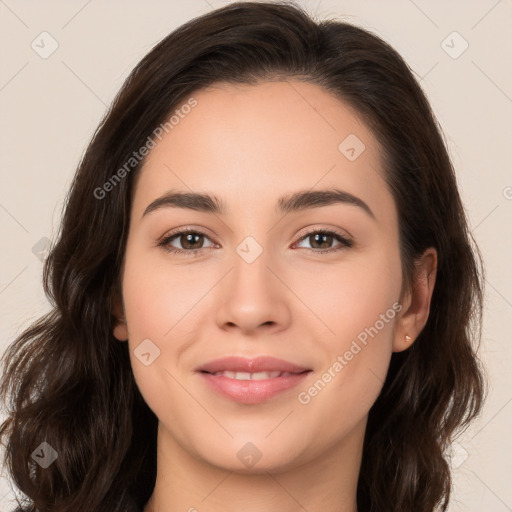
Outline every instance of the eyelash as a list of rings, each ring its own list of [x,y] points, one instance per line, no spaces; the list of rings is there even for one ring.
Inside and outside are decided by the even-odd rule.
[[[341,245],[335,248],[325,249],[306,249],[315,254],[334,253],[349,248],[353,247],[353,242],[336,231],[314,229],[302,236],[297,242],[300,242],[314,234],[318,234],[331,235],[341,243]],[[187,228],[177,231],[162,239],[157,245],[166,251],[171,253],[180,254],[195,255],[206,248],[202,248],[189,250],[179,249],[169,245],[172,240],[181,235],[186,234],[197,234],[210,238],[204,233],[194,229]]]

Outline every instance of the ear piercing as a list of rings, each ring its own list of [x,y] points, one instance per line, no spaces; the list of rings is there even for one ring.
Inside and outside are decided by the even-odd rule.
[[[412,339],[410,336],[406,335],[405,334],[405,339],[408,344]]]

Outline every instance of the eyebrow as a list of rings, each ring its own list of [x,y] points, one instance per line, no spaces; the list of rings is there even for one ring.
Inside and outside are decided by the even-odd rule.
[[[329,190],[310,190],[298,191],[282,197],[278,199],[276,206],[276,210],[284,214],[341,203],[355,206],[360,208],[373,219],[377,219],[368,205],[361,199],[345,191],[334,188]],[[147,206],[142,216],[143,217],[161,208],[182,208],[215,214],[224,215],[226,211],[222,201],[214,195],[192,192],[183,192],[171,190],[153,201]]]

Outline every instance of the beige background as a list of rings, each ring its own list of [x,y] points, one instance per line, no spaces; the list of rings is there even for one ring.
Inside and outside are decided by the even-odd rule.
[[[308,0],[299,2],[319,18],[336,16],[372,30],[394,45],[421,80],[446,135],[474,236],[482,249],[486,264],[486,308],[481,353],[489,372],[490,394],[482,417],[457,441],[453,460],[455,489],[449,512],[512,511],[512,443],[511,439],[512,407],[510,321],[512,309],[512,248],[510,226],[512,203],[511,147],[512,135],[512,86],[510,30],[512,7],[511,0],[451,1],[376,1]],[[219,0],[163,1],[69,1],[0,0],[0,107],[1,111],[0,220],[3,244],[0,253],[0,352],[30,323],[49,308],[41,287],[42,265],[38,255],[57,230],[63,201],[77,164],[105,110],[131,69],[156,43],[183,22],[228,2]],[[6,479],[0,479],[0,510],[11,510],[12,489]],[[38,36],[45,30],[58,44],[57,50],[45,60],[31,48],[32,41],[39,51],[51,49],[50,36]]]

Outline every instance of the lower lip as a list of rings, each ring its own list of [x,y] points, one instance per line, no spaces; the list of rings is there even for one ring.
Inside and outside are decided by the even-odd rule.
[[[211,374],[200,372],[200,374],[205,380],[211,389],[228,398],[237,402],[247,404],[257,404],[265,401],[298,385],[309,375],[310,371],[281,377],[258,380],[238,380],[223,376],[218,376]]]

